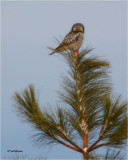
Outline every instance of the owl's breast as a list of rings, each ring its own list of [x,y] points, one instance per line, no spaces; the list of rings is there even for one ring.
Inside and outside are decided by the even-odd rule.
[[[68,46],[68,50],[69,49],[72,51],[77,51],[81,46],[83,42],[84,38],[84,34],[83,33],[79,33],[79,36],[77,40],[76,41],[76,42],[72,43]]]

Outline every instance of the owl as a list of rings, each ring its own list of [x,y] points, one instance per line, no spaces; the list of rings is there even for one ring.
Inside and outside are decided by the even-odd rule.
[[[68,50],[72,51],[74,54],[78,54],[79,53],[79,49],[81,46],[83,42],[84,36],[84,28],[83,24],[79,23],[77,23],[73,25],[70,32],[66,35],[64,39],[56,49],[55,47],[55,49],[52,53],[48,54],[51,55],[57,52],[62,52]]]

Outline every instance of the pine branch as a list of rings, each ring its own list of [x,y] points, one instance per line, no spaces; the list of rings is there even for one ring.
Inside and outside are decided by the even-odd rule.
[[[104,155],[104,159],[109,159],[107,160],[116,159],[125,159],[122,157],[125,157],[121,154],[121,150],[118,151],[117,149],[117,151],[113,150],[112,150],[108,148],[105,156]]]
[[[36,134],[32,137],[38,144],[42,143],[44,145],[48,145],[52,143],[60,142],[62,144],[66,145],[71,148],[76,150],[81,151],[81,148],[77,145],[71,140],[69,134],[68,137],[63,134],[58,128],[57,126],[58,120],[59,122],[61,127],[66,127],[65,123],[68,123],[65,121],[67,121],[63,110],[59,108],[57,110],[57,115],[55,115],[51,110],[51,113],[49,113],[48,109],[44,109],[44,110],[43,114],[40,109],[38,104],[38,100],[36,98],[34,87],[31,85],[29,85],[29,89],[26,89],[22,92],[22,96],[20,93],[16,92],[14,97],[15,103],[16,109],[17,107],[18,115],[19,115],[24,119],[22,120],[27,121],[31,123],[34,127],[40,131],[42,132],[38,134]],[[62,141],[58,139],[59,137],[71,144],[72,146],[69,145]]]
[[[122,153],[121,155],[121,150],[113,150],[109,148],[107,148],[106,153],[104,155],[100,154],[97,154],[93,151],[94,152],[89,154],[89,159],[99,160],[103,159],[101,160],[108,160],[121,159],[125,159],[122,157],[124,157]]]
[[[104,146],[119,147],[124,147],[127,137],[127,127],[126,129],[127,122],[126,109],[127,103],[125,103],[119,104],[120,97],[119,97],[114,101],[110,99],[110,95],[106,97],[103,112],[104,110],[104,116],[100,119],[102,119],[102,124],[103,124],[102,128],[100,132],[100,136],[98,140],[89,147],[88,151],[90,152],[96,149]],[[99,145],[96,144],[103,140],[103,141],[107,142]]]
[[[61,144],[71,149],[83,154],[85,160],[91,157],[97,157],[97,155],[93,154],[95,150],[101,147],[118,147],[120,148],[125,146],[127,137],[127,117],[126,112],[127,102],[120,102],[120,98],[114,99],[111,94],[111,85],[109,81],[108,69],[110,66],[108,62],[104,60],[101,60],[97,57],[90,55],[91,49],[84,49],[79,55],[75,56],[71,53],[67,52],[63,53],[59,53],[65,58],[65,60],[69,66],[69,77],[63,76],[62,92],[58,92],[60,99],[66,104],[65,108],[63,107],[57,106],[57,109],[53,111],[51,108],[46,107],[40,108],[36,94],[33,86],[29,84],[29,88],[20,93],[16,92],[14,96],[15,105],[18,112],[18,116],[21,116],[24,121],[31,123],[37,132],[32,138],[35,143],[42,146],[48,146],[54,144]],[[94,134],[98,135],[99,133],[99,137],[95,142],[94,139],[95,139]],[[91,138],[94,142],[92,143]],[[83,145],[83,147],[78,147]],[[100,129],[100,133],[98,132]]]
[[[88,148],[88,152],[92,151],[92,150],[97,144],[98,143],[100,142],[101,138],[101,136],[99,139]]]
[[[110,89],[110,85],[108,82],[108,77],[106,69],[109,67],[109,63],[105,61],[102,61],[95,57],[89,57],[85,58],[84,56],[91,52],[89,51],[91,50],[85,50],[76,57],[77,66],[77,68],[75,63],[74,65],[74,56],[71,54],[65,54],[64,56],[70,67],[70,74],[71,78],[65,76],[62,87],[65,92],[61,93],[60,91],[59,94],[60,98],[66,103],[71,106],[73,110],[79,118],[81,114],[80,112],[79,103],[81,100],[82,105],[87,106],[87,112],[86,112],[88,115],[87,120],[89,124],[88,127],[89,130],[93,130],[95,128],[99,126],[99,121],[100,121],[97,117],[97,116],[101,110],[101,107],[100,107],[103,102],[103,98],[105,94],[109,93]],[[80,80],[78,86],[76,83],[78,76]],[[78,94],[78,93],[80,89],[80,93],[78,97]]]
[[[88,147],[88,128],[86,119],[87,115],[86,115],[87,113],[86,108],[85,104],[86,105],[83,101],[84,101],[83,96],[81,85],[81,79],[82,79],[79,71],[77,67],[78,67],[78,63],[77,59],[78,60],[76,56],[74,54],[73,60],[74,58],[75,73],[75,77],[74,77],[76,84],[76,91],[78,98],[78,105],[79,103],[78,107],[81,113],[81,117],[79,117],[81,120],[80,124],[78,125],[80,125],[83,137],[83,149],[87,149]],[[84,158],[85,158],[88,156],[85,154]]]
[[[107,73],[104,69],[110,66],[109,65],[106,61],[101,61],[94,57],[92,58],[93,57],[84,58],[85,54],[89,53],[91,51],[84,51],[83,53],[77,56],[70,54],[66,54],[65,57],[67,62],[68,62],[70,69],[71,69],[69,73],[71,77],[71,79],[67,78],[69,77],[64,78],[63,77],[64,81],[62,86],[65,91],[65,93],[60,93],[59,91],[60,98],[65,102],[71,106],[76,115],[75,116],[77,120],[76,122],[72,122],[77,124],[81,127],[75,127],[83,139],[83,148],[85,151],[84,155],[84,159],[89,155],[85,152],[87,152],[88,144],[88,133],[90,129],[96,128],[96,126],[99,126],[99,120],[97,117],[101,110],[101,108],[96,106],[100,106],[103,102],[103,98],[106,93],[109,93],[110,87],[108,86],[110,86],[107,82],[107,77],[108,79]],[[70,114],[70,118],[73,120],[72,116]],[[73,126],[75,126],[74,123]],[[95,117],[95,122],[94,120]]]
[[[105,104],[103,106],[103,117],[101,123],[102,121],[102,127],[100,133],[101,138],[102,136],[102,140],[106,141],[110,146],[117,147],[124,147],[125,143],[126,143],[127,135],[127,127],[126,129],[127,123],[127,116],[126,112],[127,108],[127,102],[120,103],[120,97],[119,97],[116,99],[115,100],[110,98],[110,95],[108,95],[105,99]]]
[[[97,145],[92,148],[89,149],[89,153],[90,152],[101,147],[107,146],[111,145],[108,143],[105,143]]]
[[[60,139],[56,139],[56,141],[65,146],[69,148],[78,152],[82,153],[83,151],[81,148],[76,146],[74,147],[65,143],[64,142],[59,140]],[[73,145],[74,145],[74,144],[73,143]]]
[[[61,130],[61,129],[59,125],[59,129],[62,135],[61,138],[68,142],[75,147],[72,147],[77,149],[77,150],[82,152],[83,150],[77,145],[70,140],[66,133],[66,132]]]

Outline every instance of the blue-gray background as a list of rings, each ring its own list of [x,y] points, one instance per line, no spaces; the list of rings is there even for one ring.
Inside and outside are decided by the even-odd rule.
[[[58,55],[54,56],[48,56],[49,50],[45,47],[49,46],[56,47],[56,43],[54,41],[54,37],[60,38],[65,36],[73,24],[77,22],[83,23],[85,27],[85,39],[82,47],[90,46],[94,48],[93,54],[97,55],[110,61],[111,65],[111,74],[114,91],[113,92],[117,94],[122,94],[122,98],[126,101],[126,70],[127,66],[126,59],[127,57],[126,52],[126,6],[126,2],[95,2],[91,1],[79,2],[54,2],[2,2],[2,157],[8,157],[15,154],[7,152],[7,150],[23,150],[23,154],[27,154],[28,157],[42,157],[58,159],[56,158],[81,158],[81,155],[60,145],[56,146],[51,149],[43,149],[34,147],[32,142],[29,138],[33,131],[29,124],[22,123],[16,115],[12,103],[12,97],[15,91],[24,89],[28,84],[33,83],[40,94],[40,104],[43,105],[49,103],[55,106],[57,98],[56,91],[60,89],[59,83],[61,80],[62,73],[66,73],[67,66],[64,62]]]

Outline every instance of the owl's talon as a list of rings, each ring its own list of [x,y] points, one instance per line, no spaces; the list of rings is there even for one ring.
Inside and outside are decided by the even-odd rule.
[[[79,50],[77,50],[76,52],[77,56],[79,54]]]
[[[76,56],[79,54],[79,50],[75,51],[73,51],[73,55]]]
[[[76,51],[73,51],[73,55],[76,56]]]

